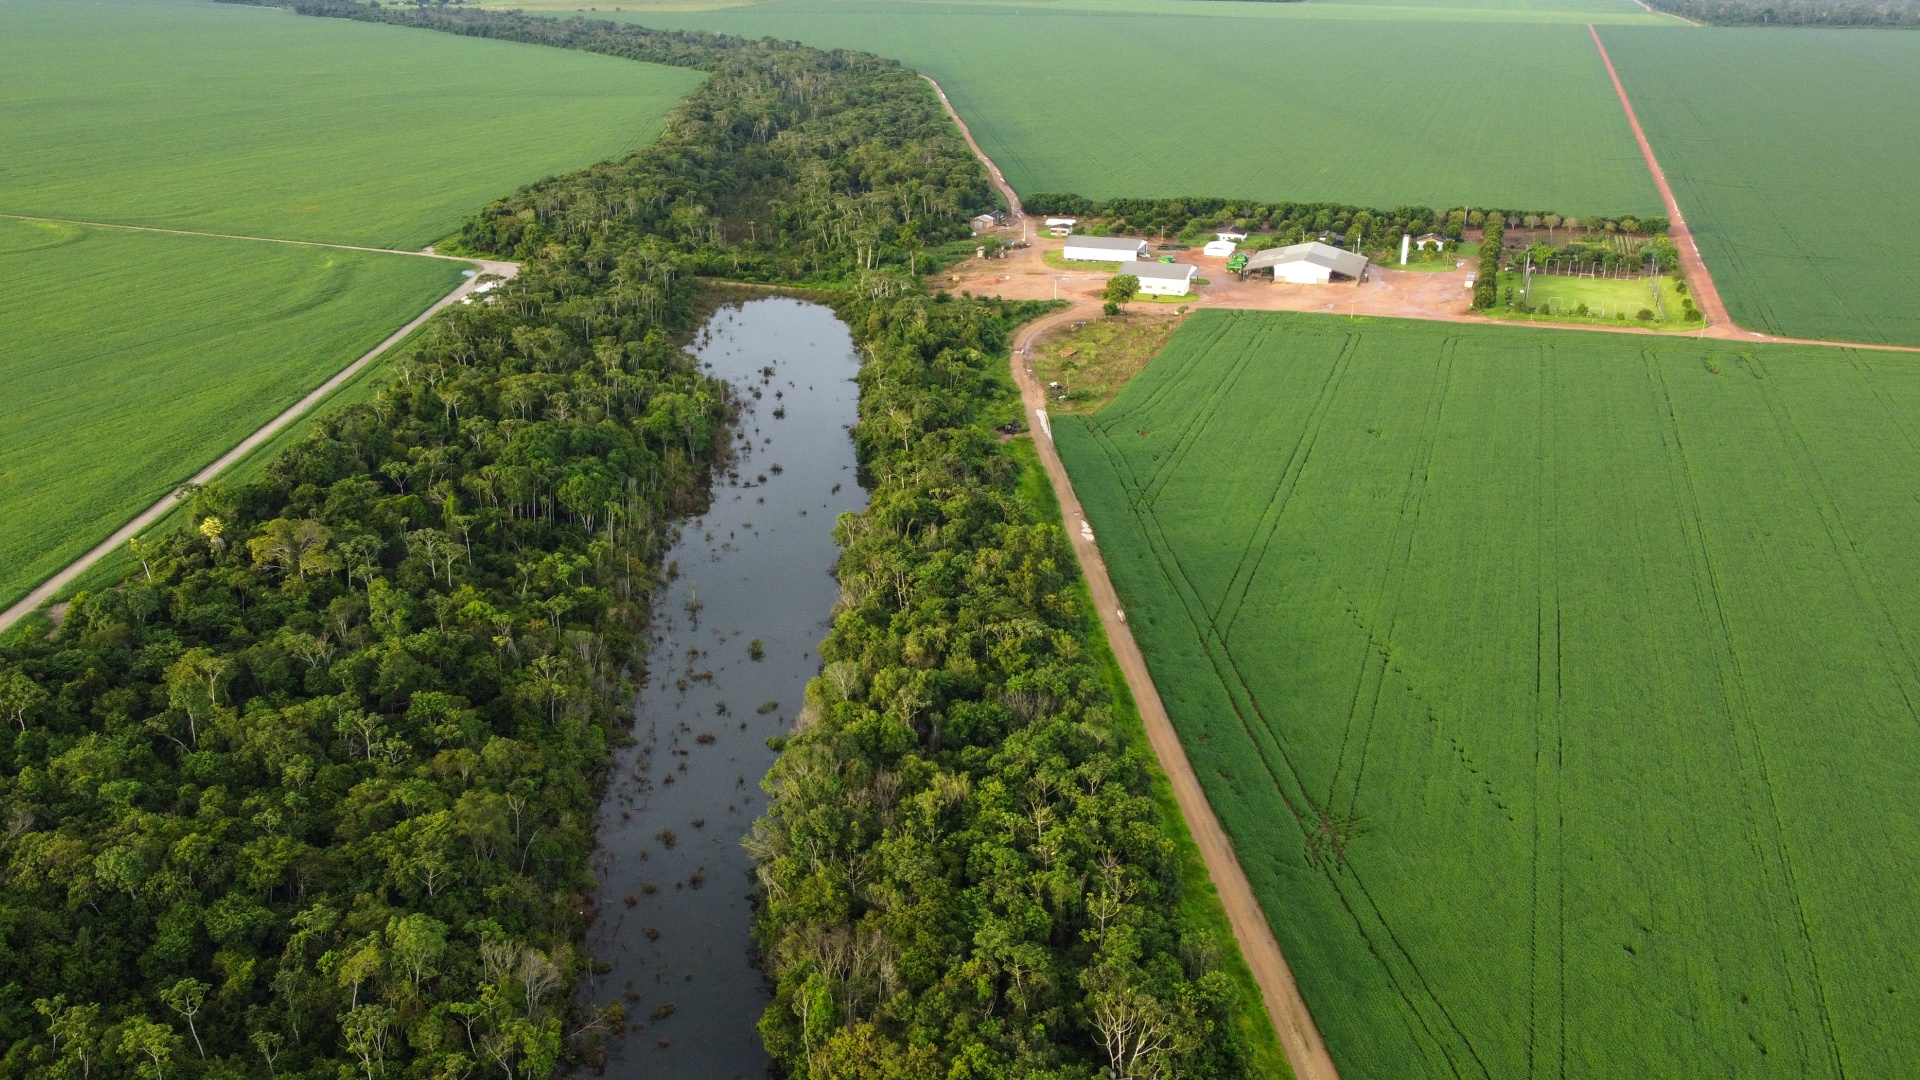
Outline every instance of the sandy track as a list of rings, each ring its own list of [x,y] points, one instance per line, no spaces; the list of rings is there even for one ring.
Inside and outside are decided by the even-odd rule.
[[[237,236],[0,214],[6,218],[186,235],[195,235],[396,254],[464,262],[474,265],[480,273],[463,280],[454,290],[282,412],[186,481],[194,486],[207,483],[294,422],[387,351],[397,345],[444,308],[463,299],[476,288],[483,274],[511,278],[521,269],[517,263],[460,258],[427,251],[415,252],[268,238]],[[79,575],[162,518],[184,498],[184,486],[171,491],[139,515],[0,614],[0,632],[48,602]]]
[[[1177,802],[1227,914],[1237,942],[1262,995],[1264,1006],[1298,1080],[1338,1080],[1338,1073],[1254,893],[1184,751],[1129,627],[1070,479],[1052,443],[1042,390],[1030,369],[1031,346],[1042,333],[1066,321],[1098,314],[1098,301],[1076,295],[1073,308],[1038,320],[1024,327],[1012,351],[1011,364],[1034,434],[1034,442],[1066,521],[1066,531],[1086,579],[1105,634],[1139,710],[1151,746],[1172,787]],[[925,76],[1014,213],[1024,218],[1020,200],[993,162],[982,151],[936,81]]]

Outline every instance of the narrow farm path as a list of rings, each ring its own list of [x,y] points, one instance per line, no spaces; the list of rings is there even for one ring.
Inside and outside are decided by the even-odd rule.
[[[471,259],[456,259],[479,267],[480,273],[466,279],[430,307],[237,444],[186,481],[195,485],[209,482],[306,413],[391,348],[400,343],[441,310],[469,296],[485,274],[512,279],[520,269],[517,263]],[[162,518],[185,497],[184,485],[173,490],[79,558],[41,584],[0,615],[0,631],[4,631],[52,599],[63,588],[89,568]],[[428,252],[392,252],[402,254],[445,259],[456,258]],[[328,244],[308,245],[368,251],[384,250]],[[307,243],[300,241],[268,240],[280,243]],[[20,220],[60,220],[40,218],[24,218]],[[234,239],[263,239],[251,237],[227,237]],[[145,231],[170,232],[178,231],[154,229]],[[127,226],[100,226],[116,228],[136,228]]]
[[[1028,324],[1014,343],[1010,365],[1033,429],[1035,445],[1062,511],[1068,535],[1083,572],[1104,631],[1139,710],[1151,746],[1172,787],[1176,800],[1222,903],[1242,953],[1261,992],[1265,1009],[1298,1080],[1338,1080],[1338,1073],[1254,893],[1184,751],[1128,625],[1093,535],[1068,475],[1054,447],[1046,415],[1044,393],[1030,367],[1032,345],[1042,333],[1066,321],[1098,314],[1098,303],[1078,299],[1074,307]],[[983,152],[937,82],[924,74],[1014,214],[1025,217],[1019,197],[990,158]]]
[[[431,246],[416,251],[272,237],[164,228],[41,216],[0,213],[0,219],[48,223],[184,236],[192,236],[271,243],[430,258],[475,264],[488,273],[502,273],[491,267],[514,266],[517,273],[517,264],[503,263],[438,253]]]

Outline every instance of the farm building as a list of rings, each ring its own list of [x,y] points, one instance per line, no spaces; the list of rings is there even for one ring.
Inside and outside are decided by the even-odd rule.
[[[1209,242],[1203,246],[1203,254],[1210,257],[1227,257],[1233,254],[1237,246],[1234,241],[1223,239]]]
[[[1198,268],[1192,265],[1155,262],[1142,262],[1138,266],[1126,267],[1123,272],[1138,277],[1140,284],[1140,294],[1147,295],[1181,296],[1188,294],[1192,282],[1198,273]]]
[[[970,224],[974,232],[983,232],[996,226],[998,222],[996,215],[989,213],[984,213],[971,218]]]
[[[1310,242],[1258,252],[1251,257],[1246,266],[1248,271],[1272,268],[1275,282],[1308,283],[1328,283],[1337,277],[1357,281],[1364,279],[1369,260],[1359,254],[1316,242]]]
[[[1075,235],[1068,237],[1062,256],[1069,260],[1117,262],[1130,262],[1147,258],[1148,246],[1146,241],[1130,238]]]
[[[1230,225],[1222,227],[1216,231],[1217,240],[1237,242],[1244,241],[1248,235],[1247,230]]]
[[[1047,217],[1044,224],[1050,229],[1057,228],[1066,228],[1070,229],[1078,223],[1078,219],[1073,217]]]
[[[1418,250],[1426,250],[1430,244],[1437,252],[1445,249],[1446,238],[1441,235],[1430,232],[1415,238],[1415,244]]]

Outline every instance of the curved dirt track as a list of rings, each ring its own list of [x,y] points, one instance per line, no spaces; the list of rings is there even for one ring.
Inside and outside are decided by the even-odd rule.
[[[1043,332],[1061,323],[1097,312],[1098,305],[1079,300],[1074,307],[1028,324],[1015,341],[1010,364],[1034,433],[1035,444],[1067,524],[1066,530],[1087,582],[1105,634],[1136,703],[1151,746],[1172,787],[1176,800],[1222,903],[1242,953],[1261,992],[1265,1009],[1298,1080],[1338,1080],[1338,1073],[1254,893],[1184,751],[1129,627],[1070,479],[1052,443],[1042,390],[1029,367],[1032,344]],[[1025,217],[1018,196],[979,146],[935,80],[925,76],[1014,213]]]
[[[483,274],[512,279],[519,272],[520,264],[443,255],[428,250],[415,252],[268,238],[239,236],[0,214],[5,218],[185,235],[193,235],[377,252],[465,262],[476,266],[477,274],[464,279],[456,288],[191,477],[69,565],[52,576],[0,614],[0,632],[52,600],[60,591],[92,566],[161,519],[185,497],[187,486],[207,483],[294,422],[394,346],[400,343],[444,308],[465,298],[477,287]]]

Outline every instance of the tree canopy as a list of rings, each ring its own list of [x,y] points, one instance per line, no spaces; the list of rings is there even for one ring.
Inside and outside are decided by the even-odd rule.
[[[927,294],[915,279],[927,247],[955,237],[988,199],[985,177],[922,80],[887,60],[791,45],[497,13],[296,2],[295,10],[580,48],[709,71],[657,142],[620,159],[531,186],[479,212],[459,234],[466,250],[522,259],[524,272],[484,300],[440,315],[373,402],[333,412],[252,481],[197,490],[186,530],[141,543],[139,570],[113,587],[77,597],[59,628],[0,642],[0,1063],[0,1077],[278,1077],[538,1080],[594,1056],[621,1015],[576,998],[596,796],[642,665],[659,560],[678,520],[699,509],[728,440],[729,389],[702,376],[674,342],[697,318],[700,274],[830,286],[865,354],[856,442],[873,502],[840,522],[842,599],[800,722],[767,784],[773,802],[750,838],[765,896],[758,932],[776,995],[760,1026],[781,1070],[803,1077],[1238,1075],[1244,1055],[1223,1019],[1236,1002],[1209,935],[1179,918],[1179,873],[1150,792],[1148,759],[1125,736],[1092,654],[1071,549],[1015,492],[1020,468],[988,427],[1007,410],[1005,336],[1042,307]]]

